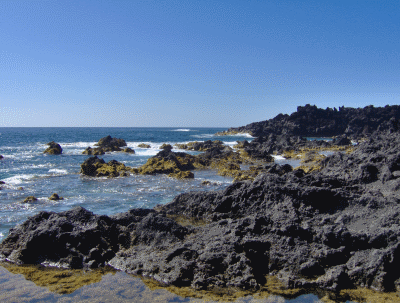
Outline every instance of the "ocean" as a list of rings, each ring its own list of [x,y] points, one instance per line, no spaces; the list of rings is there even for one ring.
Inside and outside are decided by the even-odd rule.
[[[158,204],[168,203],[178,194],[190,191],[205,191],[222,189],[232,183],[232,178],[218,176],[214,170],[194,170],[194,179],[178,180],[162,175],[145,176],[139,175],[117,178],[91,178],[80,174],[80,165],[90,156],[81,154],[89,146],[94,147],[98,140],[106,136],[124,139],[129,147],[135,150],[135,154],[114,152],[99,156],[107,162],[113,159],[132,167],[140,167],[151,157],[159,153],[161,144],[187,143],[193,141],[220,140],[229,146],[235,145],[237,140],[252,139],[250,135],[244,134],[233,136],[214,136],[216,132],[227,130],[223,128],[188,128],[0,128],[0,153],[4,158],[0,160],[0,180],[6,184],[0,184],[0,242],[6,237],[10,229],[40,211],[51,211],[58,212],[68,210],[75,206],[81,206],[97,214],[110,215],[127,211],[132,208],[151,208]],[[121,273],[105,275],[103,280],[94,286],[86,286],[70,295],[55,294],[43,287],[26,285],[27,281],[19,275],[12,274],[0,266],[0,298],[5,302],[42,302],[75,301],[81,301],[88,296],[88,292],[93,295],[93,289],[102,289],[110,287],[109,292],[116,288],[126,290],[131,289],[133,282],[142,292],[149,291],[141,284],[140,279]],[[276,300],[271,298],[266,301],[254,301],[250,298],[242,302],[319,302],[315,295],[304,295],[290,301],[276,296]],[[62,155],[49,155],[43,153],[49,141],[54,141],[60,144],[63,150]],[[176,295],[168,295],[168,302],[188,302],[193,299],[184,299]],[[89,302],[100,302],[107,301],[98,291]],[[57,193],[64,200],[54,201],[48,199],[53,193]],[[22,202],[29,196],[37,197],[37,201],[30,203]],[[149,144],[151,148],[138,148],[141,143]],[[277,156],[276,162],[283,164],[286,160]],[[212,181],[208,186],[201,183],[205,180]],[[127,301],[113,297],[117,301]],[[194,154],[199,152],[184,151]],[[152,296],[158,296],[159,291]],[[172,151],[183,151],[178,149]]]

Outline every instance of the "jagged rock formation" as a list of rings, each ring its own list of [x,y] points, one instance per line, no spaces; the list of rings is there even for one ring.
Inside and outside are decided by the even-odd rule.
[[[217,149],[221,149],[225,148],[225,146],[222,141],[218,140],[210,141],[212,140],[206,140],[208,141],[200,142],[196,141],[187,143],[185,144],[177,144],[173,145],[180,149],[192,150],[197,151],[206,151],[217,148]]]
[[[127,153],[131,153],[133,154],[136,152],[132,149],[127,147],[127,148],[122,149],[121,147],[127,146],[125,140],[116,138],[112,138],[110,135],[108,136],[100,139],[97,144],[94,144],[99,147],[94,148],[90,147],[86,148],[82,153],[82,154],[93,155],[102,155],[108,152],[122,151]]]
[[[119,162],[115,160],[112,160],[107,163],[102,159],[101,159],[96,156],[86,159],[81,165],[81,174],[93,177],[110,177],[127,176],[131,170],[130,168],[125,166],[124,164]]]
[[[146,275],[164,283],[201,289],[230,286],[256,290],[264,283],[266,275],[274,274],[288,287],[322,288],[336,290],[361,286],[383,291],[400,290],[400,273],[397,269],[400,262],[400,156],[400,135],[396,133],[376,133],[373,137],[362,143],[351,154],[337,152],[321,161],[322,170],[307,174],[300,170],[292,170],[276,166],[273,170],[257,176],[254,181],[237,182],[220,191],[182,193],[169,204],[157,207],[153,210],[134,210],[114,216],[97,216],[81,208],[58,214],[42,212],[13,229],[0,246],[0,253],[10,261],[18,263],[53,263],[74,268],[103,266],[107,264],[129,273]],[[168,217],[178,214],[192,220],[204,220],[206,225],[183,226]]]
[[[48,154],[57,155],[62,154],[62,150],[61,146],[57,143],[53,141],[46,144],[49,146],[49,147],[43,152]]]
[[[248,133],[256,137],[267,137],[272,134],[277,135],[285,135],[307,137],[331,137],[345,134],[350,137],[355,138],[365,137],[371,134],[375,131],[395,131],[399,130],[400,108],[398,105],[381,107],[368,106],[364,108],[353,108],[339,107],[339,111],[335,108],[320,109],[315,106],[307,104],[305,107],[299,106],[296,111],[290,115],[280,114],[274,118],[264,121],[252,123],[242,127],[235,128],[231,128],[227,131],[219,134],[240,133]]]

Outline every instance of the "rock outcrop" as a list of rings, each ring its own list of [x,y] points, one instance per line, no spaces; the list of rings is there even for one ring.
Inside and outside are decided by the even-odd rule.
[[[290,115],[284,114],[280,114],[274,118],[265,121],[255,122],[239,128],[230,128],[227,132],[218,133],[222,135],[227,134],[248,133],[256,137],[267,137],[272,134],[275,135],[285,135],[307,137],[330,137],[342,135],[344,134],[352,138],[359,138],[369,136],[375,131],[389,131],[394,132],[399,130],[400,122],[400,106],[396,105],[381,107],[368,106],[363,108],[350,108],[344,107],[321,109],[308,104],[305,106],[299,106],[295,112]]]
[[[120,150],[121,147],[127,146],[125,140],[117,138],[114,138],[109,135],[108,136],[100,139],[97,144],[94,144],[106,150],[106,152],[108,148],[110,151],[119,150]]]
[[[49,200],[57,201],[59,200],[63,200],[64,198],[59,196],[57,193],[53,193],[49,198]]]
[[[46,144],[49,146],[49,147],[43,152],[48,154],[57,155],[62,154],[62,150],[61,146],[57,143],[53,141]]]
[[[178,286],[190,286],[196,289],[208,289],[224,287],[232,287],[257,290],[264,284],[266,275],[275,275],[288,287],[321,288],[334,291],[346,288],[365,287],[382,291],[392,291],[400,288],[400,274],[397,269],[400,262],[400,153],[400,134],[375,133],[373,137],[362,143],[351,153],[339,152],[322,159],[320,171],[307,174],[302,171],[272,164],[252,181],[237,182],[220,191],[183,193],[177,196],[171,203],[159,206],[152,210],[134,209],[126,213],[110,216],[97,216],[81,208],[77,208],[61,213],[42,212],[14,228],[0,246],[0,252],[4,258],[14,263],[53,264],[70,268],[97,267],[108,263],[115,268],[129,273],[149,276],[161,282]],[[182,226],[171,218],[178,214],[191,220],[201,220],[207,224]],[[162,158],[173,158],[166,149]]]
[[[116,138],[112,138],[110,135],[99,140],[97,144],[94,145],[99,146],[94,148],[90,147],[86,148],[82,153],[82,154],[93,155],[102,155],[106,153],[107,152],[112,152],[121,151],[134,154],[136,152],[132,149],[127,147],[123,149],[121,147],[127,146],[125,140]]]
[[[37,201],[38,199],[36,197],[32,196],[28,196],[28,197],[24,199],[23,203],[32,203]]]
[[[115,160],[112,160],[107,163],[102,159],[101,159],[96,156],[86,159],[81,165],[81,169],[80,173],[87,176],[96,177],[110,177],[127,176],[131,170],[131,168],[127,167],[122,163]]]
[[[185,144],[175,144],[176,148],[197,151],[206,151],[217,148],[218,149],[222,149],[226,147],[223,143],[222,141],[218,140],[210,141],[212,140],[206,140],[208,141],[200,142],[196,141],[187,143]]]

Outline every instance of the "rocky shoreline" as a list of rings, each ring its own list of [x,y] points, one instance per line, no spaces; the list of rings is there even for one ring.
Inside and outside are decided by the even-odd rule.
[[[311,125],[305,129],[315,130],[305,135],[332,133],[337,130],[347,129],[331,142],[319,141],[308,141],[293,133],[296,127],[286,127],[284,122],[281,130],[274,134],[268,129],[251,142],[240,142],[236,160],[232,160],[232,152],[212,147],[196,157],[183,153],[173,153],[168,147],[153,159],[175,164],[168,173],[176,173],[175,165],[181,172],[196,168],[201,158],[205,167],[218,160],[225,164],[226,153],[231,153],[231,164],[246,158],[265,161],[275,153],[288,153],[306,155],[317,168],[308,170],[285,167],[274,164],[262,164],[251,180],[237,181],[223,190],[207,192],[191,192],[178,195],[172,202],[149,209],[133,209],[127,212],[111,216],[98,216],[80,207],[60,213],[41,212],[11,230],[8,236],[0,245],[1,259],[18,264],[42,264],[67,268],[96,268],[108,265],[128,273],[150,277],[165,284],[199,290],[228,287],[256,291],[266,284],[269,276],[275,276],[288,288],[322,289],[332,291],[361,287],[385,292],[400,291],[400,273],[397,269],[400,259],[400,135],[398,126],[397,107],[327,110],[307,106],[297,113],[296,119],[308,121],[309,113],[327,111],[333,115],[342,112],[360,117],[369,112],[374,116],[370,123],[364,119],[357,129],[353,120],[344,128],[342,121],[336,127],[330,126],[322,132]],[[309,152],[322,150],[335,147],[337,152],[317,159]],[[265,123],[270,126],[283,121],[281,115]],[[358,145],[352,145],[350,139],[361,139]],[[187,225],[177,220],[177,216],[187,219]],[[292,130],[292,134],[283,133],[284,129]],[[365,131],[365,123],[372,126]]]

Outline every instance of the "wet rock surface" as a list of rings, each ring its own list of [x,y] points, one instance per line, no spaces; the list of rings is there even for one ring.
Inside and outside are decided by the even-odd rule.
[[[132,149],[127,147],[123,149],[121,148],[126,146],[128,146],[127,145],[124,139],[114,138],[110,136],[105,136],[107,137],[102,138],[94,145],[98,146],[94,148],[90,147],[86,148],[82,153],[82,154],[91,155],[103,155],[107,152],[119,152],[121,151],[134,154],[136,152]]]
[[[46,144],[49,146],[49,147],[43,152],[48,154],[57,155],[62,154],[62,150],[61,146],[57,143],[53,141]]]
[[[112,177],[125,176],[129,175],[131,169],[123,164],[115,160],[112,160],[107,163],[102,159],[95,156],[87,159],[81,164],[81,169],[80,173],[87,176],[96,177]]]

